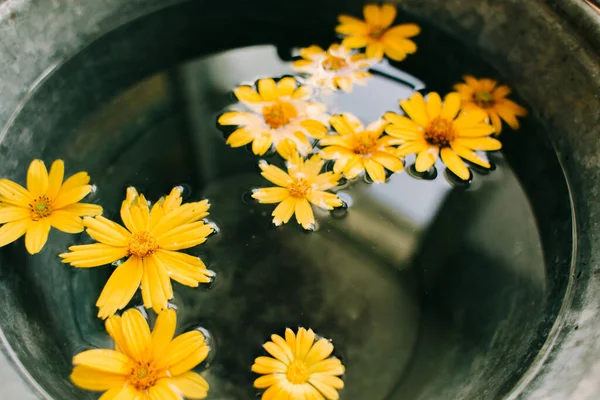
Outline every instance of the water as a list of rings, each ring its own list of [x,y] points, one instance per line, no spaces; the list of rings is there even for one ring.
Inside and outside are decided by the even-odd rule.
[[[420,174],[410,168],[413,159],[407,158],[407,172],[392,175],[385,184],[377,185],[361,179],[344,183],[339,192],[346,206],[333,212],[316,211],[318,230],[307,233],[293,221],[282,227],[273,226],[270,215],[274,206],[258,204],[249,195],[253,188],[271,185],[260,176],[257,157],[243,149],[230,149],[216,125],[216,117],[234,101],[230,92],[236,85],[267,76],[292,74],[289,64],[289,46],[332,42],[333,26],[294,33],[284,43],[266,44],[260,33],[251,33],[247,45],[219,52],[221,47],[235,47],[227,39],[206,48],[186,38],[174,59],[170,54],[141,64],[126,64],[130,50],[119,41],[155,24],[158,18],[173,18],[168,14],[153,16],[101,39],[49,76],[22,110],[8,134],[30,136],[23,160],[14,163],[24,170],[29,157],[64,158],[69,172],[87,169],[97,187],[92,199],[105,207],[105,216],[119,221],[118,210],[127,186],[133,185],[153,201],[175,186],[183,186],[186,202],[208,198],[212,204],[209,218],[220,230],[204,244],[192,249],[217,274],[213,283],[193,289],[174,283],[179,331],[202,328],[209,332],[213,349],[208,363],[199,367],[211,385],[209,399],[251,399],[256,397],[250,366],[270,334],[302,326],[334,341],[335,353],[347,367],[341,399],[493,398],[508,391],[540,348],[554,315],[546,297],[564,289],[561,283],[547,282],[556,272],[547,264],[548,248],[564,249],[547,234],[546,201],[561,203],[568,193],[560,184],[543,196],[544,183],[522,158],[541,159],[557,174],[561,171],[537,121],[527,118],[520,132],[504,131],[505,151],[489,155],[496,168],[488,174],[474,168],[471,185],[461,184],[438,163],[438,169]],[[6,276],[15,277],[16,302],[30,323],[3,322],[2,329],[30,372],[56,399],[90,399],[96,396],[71,388],[67,380],[72,354],[91,347],[111,346],[93,305],[113,267],[77,270],[61,265],[56,255],[71,244],[87,241],[86,235],[70,236],[52,231],[51,241],[39,257],[24,256],[21,242],[0,250]],[[397,102],[416,90],[448,92],[464,73],[499,77],[483,60],[423,20],[424,32],[418,39],[419,52],[399,65],[382,65],[367,87],[356,87],[352,94],[325,97],[330,113],[352,112],[367,124],[387,111],[399,111]],[[90,83],[87,95],[64,88],[69,80]],[[553,215],[553,222],[569,221],[569,211]],[[107,48],[112,58],[99,61],[104,72],[95,64]],[[166,37],[189,28],[167,27]],[[36,360],[48,360],[50,367],[42,370]],[[270,162],[277,160],[275,153],[263,157]],[[142,304],[139,293],[130,306]],[[185,6],[171,14],[186,15]],[[143,53],[142,41],[132,43]],[[22,179],[23,172],[14,172],[14,179]]]

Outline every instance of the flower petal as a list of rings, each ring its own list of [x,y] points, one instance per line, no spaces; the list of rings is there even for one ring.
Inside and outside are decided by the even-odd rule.
[[[295,213],[297,222],[305,229],[310,230],[314,225],[315,221],[313,212],[308,200],[304,199],[297,199],[295,206]]]
[[[131,371],[131,360],[127,355],[113,350],[101,349],[93,349],[78,354],[73,357],[73,363],[75,366],[80,365],[96,371],[124,375],[128,375]]]
[[[289,175],[285,172],[279,168],[273,165],[269,165],[269,164],[265,162],[260,162],[259,166],[261,170],[261,175],[268,180],[276,185],[283,187],[289,187],[293,181]]]
[[[175,332],[177,319],[175,310],[171,309],[165,309],[158,316],[151,335],[151,342],[152,356],[153,360],[161,360],[165,355],[166,350],[173,337]]]
[[[234,148],[245,146],[251,142],[255,139],[255,135],[250,129],[246,128],[241,128],[236,130],[227,137],[226,144]]]
[[[370,42],[367,36],[361,35],[349,36],[343,39],[342,44],[345,47],[352,49],[356,49],[365,47]],[[338,33],[339,31],[348,32],[354,32],[357,30],[363,31],[362,27],[358,26],[346,26],[338,28]]]
[[[421,93],[415,92],[411,96],[408,100],[404,100],[400,101],[400,105],[409,117],[414,122],[422,127],[427,127],[430,121],[427,114],[425,101]]]
[[[405,167],[401,159],[389,153],[381,151],[375,151],[371,157],[374,161],[382,165],[387,169],[393,172],[396,172],[401,170]]]
[[[74,234],[82,232],[84,228],[81,218],[75,214],[62,209],[60,210],[53,211],[51,215],[47,219],[52,226],[57,229],[63,232]]]
[[[412,54],[416,52],[417,48],[416,44],[412,41],[407,39],[400,39],[400,40],[393,38],[389,37],[387,38],[383,38],[384,49],[386,56],[393,60],[398,61],[405,59],[407,54]]]
[[[453,121],[453,125],[460,130],[472,127],[478,125],[484,121],[488,116],[486,112],[478,108],[473,108],[471,109],[465,110]]]
[[[428,115],[430,120],[437,118],[440,114],[442,109],[442,102],[439,94],[435,92],[430,92],[427,98],[427,102],[426,106]]]
[[[87,232],[91,237],[100,242],[109,245],[117,247],[125,247],[129,245],[129,241],[132,234],[120,225],[108,219],[101,216],[98,216],[94,218],[86,217],[83,222],[87,228]]]
[[[336,115],[331,117],[329,121],[331,125],[336,131],[338,134],[343,136],[348,135],[352,135],[356,132],[352,125],[348,115]],[[335,136],[329,136],[323,139],[331,138]]]
[[[270,357],[261,356],[256,358],[251,370],[256,373],[260,374],[283,373],[287,372],[287,365],[281,361]]]
[[[295,209],[296,199],[292,197],[289,197],[282,202],[276,207],[272,213],[273,219],[273,223],[277,226],[287,223],[294,213]]]
[[[451,92],[445,96],[443,105],[440,117],[450,120],[454,120],[459,111],[461,107],[461,99],[459,94],[455,92]]]
[[[130,400],[134,399],[139,398],[139,393],[132,385],[128,385],[121,388],[115,388],[108,391],[103,394],[98,400]]]
[[[435,147],[430,147],[425,150],[420,151],[417,156],[416,160],[415,167],[418,172],[424,172],[431,168],[435,163],[438,156],[439,148]]]
[[[297,86],[297,82],[295,78],[289,77],[285,77],[281,79],[280,79],[278,83],[277,84],[277,95],[278,97],[285,96],[292,96],[292,95],[295,90]]]
[[[253,190],[252,197],[257,200],[261,203],[266,204],[278,203],[290,197],[289,190],[285,188],[279,187],[273,187],[269,188],[264,188]]]
[[[73,175],[63,182],[60,190],[59,195],[62,193],[67,192],[77,187],[86,185],[90,182],[90,178],[87,172],[80,172]]]
[[[425,140],[421,139],[421,140],[410,141],[398,147],[397,152],[397,156],[405,156],[416,153],[420,153],[424,151],[429,148],[428,144]]]
[[[206,344],[205,339],[201,332],[197,331],[190,331],[176,337],[170,344],[167,349],[167,353],[166,365],[171,376],[176,376],[189,371],[194,368],[205,360],[209,352],[209,348]]]
[[[111,263],[121,259],[128,255],[129,251],[128,247],[115,247],[100,243],[95,243],[88,245],[79,245],[68,247],[71,252],[59,254],[63,263],[70,263],[73,267],[86,268],[95,267]]]
[[[309,367],[310,373],[326,373],[332,375],[344,375],[345,369],[340,360],[334,357],[333,357],[320,361],[316,362],[316,363]]]
[[[43,161],[38,159],[34,159],[30,164],[27,174],[27,190],[31,193],[33,197],[37,197],[45,195],[47,193],[48,185],[48,172],[46,167]]]
[[[211,281],[211,277],[215,274],[212,271],[208,270],[200,258],[176,251],[169,251],[160,249],[155,254],[165,266],[167,269],[171,278],[187,286],[197,287],[199,282],[207,283]]]
[[[26,208],[15,206],[8,206],[4,207],[0,207],[0,224],[3,224],[23,219],[29,219],[31,215],[30,210]]]
[[[168,384],[166,379],[158,381],[155,385],[151,386],[148,390],[148,396],[150,400],[183,400],[183,398],[177,393],[173,391],[173,390]],[[133,400],[138,400],[137,399],[131,399]]]
[[[482,138],[459,138],[455,139],[455,142],[460,145],[468,148],[474,150],[493,151],[501,149],[502,143],[496,139],[488,137]]]
[[[241,101],[248,102],[252,102],[252,103],[261,101],[261,97],[252,87],[245,85],[237,87],[238,88],[234,89],[234,93],[237,99]]]
[[[274,80],[270,78],[260,79],[257,84],[259,94],[260,94],[262,101],[274,101],[279,98],[276,84]]]
[[[62,183],[64,178],[64,162],[61,160],[56,160],[52,165],[50,170],[48,183],[48,187],[46,195],[50,200],[54,200],[57,196],[61,188]]]
[[[144,360],[147,352],[150,348],[151,342],[151,335],[147,321],[141,313],[136,309],[130,309],[125,311],[121,317],[123,335],[133,359],[137,361]]]
[[[122,320],[120,316],[114,315],[106,320],[105,324],[105,328],[110,337],[113,339],[115,351],[122,352],[132,359],[132,355],[127,347],[127,343],[124,336],[122,326]]]
[[[442,160],[447,167],[462,180],[467,180],[470,178],[470,174],[469,170],[464,163],[452,149],[448,148],[443,148],[441,151],[441,156]]]
[[[39,253],[47,242],[48,237],[50,229],[50,223],[47,218],[43,218],[38,221],[32,221],[29,225],[26,232],[25,237],[25,245],[28,252],[33,255]]]
[[[252,143],[252,150],[254,154],[259,155],[264,155],[271,147],[273,143],[273,138],[269,135],[261,135],[255,137]]]
[[[327,400],[335,400],[339,399],[339,394],[335,388],[326,384],[320,380],[316,379],[311,376],[309,383],[315,387]]]
[[[140,285],[143,271],[142,262],[140,257],[132,256],[122,264],[116,268],[105,285],[95,305],[99,308],[98,314],[98,318],[105,319],[111,316],[118,310],[122,309],[128,304]],[[129,349],[134,356],[138,354],[129,346],[128,332],[125,328],[125,319],[123,319],[123,331],[128,344]]]
[[[315,342],[306,356],[305,360],[306,364],[310,366],[329,357],[334,349],[333,344],[329,340],[322,338]]]
[[[203,377],[196,373],[192,372],[188,372],[168,379],[167,383],[184,397],[188,399],[201,399],[206,398],[209,389],[209,385]]]
[[[77,204],[72,204],[62,208],[61,210],[67,212],[72,213],[80,217],[85,216],[94,216],[101,215],[104,209],[100,205],[84,203],[75,203]]]
[[[161,248],[167,250],[177,250],[189,248],[201,244],[205,242],[207,237],[214,231],[213,227],[201,221],[183,225],[173,229],[158,237],[158,241]]]
[[[146,300],[144,301],[146,307],[151,306],[157,313],[167,308],[169,299],[168,294],[163,286],[162,274],[157,265],[153,260],[146,256],[143,260],[144,265],[142,283],[142,289],[143,297],[150,300],[149,304],[146,304]]]
[[[486,168],[490,168],[492,166],[487,161],[482,158],[473,151],[456,143],[451,143],[451,147],[455,152],[460,157],[473,163],[481,166]]]
[[[218,124],[223,125],[238,125],[240,126],[249,124],[251,117],[252,119],[253,114],[247,112],[235,111],[230,111],[232,112],[227,112],[221,115],[218,119]]]
[[[299,328],[296,337],[296,344],[294,354],[297,359],[304,360],[310,349],[314,343],[315,335],[312,329]]]
[[[87,367],[88,366],[79,365],[75,366],[70,376],[71,381],[78,387],[86,390],[95,391],[106,391],[115,388],[122,388],[126,383],[128,378],[124,375],[111,373]]]
[[[59,209],[64,207],[78,202],[90,193],[92,189],[92,185],[85,185],[83,186],[79,186],[69,190],[65,191],[61,190],[56,198],[53,203],[55,209]]]
[[[371,179],[375,183],[384,183],[386,179],[386,174],[384,168],[381,164],[370,158],[365,158],[364,163],[365,169]]]
[[[330,374],[320,373],[316,373],[311,375],[311,383],[315,381],[319,381],[325,385],[329,386],[335,389],[342,389],[344,386],[344,382],[338,377]]]
[[[418,24],[410,23],[408,24],[404,24],[398,25],[389,29],[384,33],[384,37],[389,37],[402,38],[413,37],[419,34],[421,30]]]
[[[372,42],[366,45],[366,56],[370,59],[377,60],[381,60],[383,57],[384,51],[384,47],[383,43],[376,41],[378,42]]]
[[[32,203],[34,199],[31,193],[30,193],[24,188],[20,185],[7,179],[0,179],[0,204],[9,204],[24,207],[28,207]]]
[[[335,194],[322,191],[314,191],[308,195],[307,198],[308,201],[321,209],[330,210],[343,204],[342,200]]]

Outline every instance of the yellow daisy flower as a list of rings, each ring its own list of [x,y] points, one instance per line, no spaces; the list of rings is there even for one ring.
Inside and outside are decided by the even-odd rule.
[[[338,185],[341,175],[331,172],[320,173],[324,164],[320,156],[314,154],[309,160],[303,160],[299,154],[295,153],[288,162],[287,173],[277,167],[262,161],[259,165],[264,177],[279,187],[262,188],[254,190],[252,197],[265,204],[280,203],[273,212],[273,223],[277,226],[287,223],[294,214],[298,223],[308,230],[312,229],[315,223],[314,215],[310,203],[327,211],[340,206],[342,202],[337,195],[325,191]]]
[[[122,317],[112,316],[106,322],[106,329],[114,341],[116,350],[96,349],[85,351],[74,356],[73,360],[74,368],[70,377],[72,382],[80,388],[92,391],[105,392],[100,398],[104,400],[162,400],[205,399],[210,386],[199,374],[190,371],[205,360],[210,350],[202,333],[198,331],[190,331],[173,338],[176,327],[176,313],[173,309],[164,310],[159,314],[152,332],[142,314],[137,309],[130,309],[123,313]]]
[[[366,47],[366,58],[381,60],[384,54],[392,60],[401,61],[409,54],[415,53],[417,49],[416,44],[407,38],[417,36],[420,32],[420,27],[415,24],[402,24],[390,28],[396,17],[397,12],[395,6],[390,4],[384,4],[380,6],[375,4],[366,4],[363,10],[365,21],[346,15],[339,16],[338,20],[340,24],[336,28],[337,33],[347,36],[342,40],[342,45],[351,48],[361,48]]]
[[[240,127],[227,138],[227,144],[234,148],[244,146],[252,142],[252,151],[257,155],[262,155],[273,146],[284,159],[289,158],[296,151],[303,155],[307,155],[312,148],[312,138],[319,138],[327,133],[326,122],[328,118],[326,105],[308,100],[312,94],[311,90],[306,86],[298,86],[296,79],[289,77],[284,77],[276,83],[272,78],[260,79],[257,84],[257,92],[251,86],[240,86],[233,91],[236,97],[249,111],[235,111],[227,112],[219,117],[218,123],[222,125],[234,125]]]
[[[403,161],[396,153],[396,149],[389,146],[399,143],[397,139],[383,134],[388,123],[383,120],[375,121],[365,128],[356,116],[348,113],[334,116],[330,119],[330,123],[339,134],[327,136],[320,140],[321,154],[324,159],[331,160],[336,160],[334,166],[334,172],[343,174],[349,179],[353,179],[365,170],[374,183],[383,183],[386,179],[385,169],[395,172],[403,170]]]
[[[253,372],[264,375],[255,380],[254,387],[267,390],[262,394],[262,400],[286,399],[293,400],[334,400],[339,399],[338,391],[344,387],[344,383],[339,377],[345,373],[344,367],[339,359],[331,357],[334,347],[330,341],[322,338],[316,340],[314,332],[310,329],[299,328],[296,335],[289,327],[285,333],[285,339],[278,335],[271,335],[271,341],[266,342],[263,346],[272,357],[263,356],[256,358],[251,368]]]
[[[102,214],[102,207],[94,204],[78,203],[91,192],[90,178],[86,172],[80,172],[72,176],[63,182],[64,174],[64,161],[56,160],[52,165],[49,174],[43,161],[35,159],[31,162],[27,175],[27,189],[16,183],[7,179],[0,179],[0,225],[0,247],[4,246],[25,235],[25,244],[27,251],[31,254],[39,253],[46,244],[51,226],[61,231],[73,234],[82,232],[84,228],[81,217],[86,216],[93,216]]]
[[[355,53],[351,50],[338,44],[332,44],[327,51],[318,46],[314,45],[300,50],[300,54],[303,59],[292,62],[292,66],[296,71],[308,74],[307,84],[319,87],[329,91],[335,91],[339,89],[346,92],[351,92],[354,83],[365,85],[367,79],[372,76],[367,69],[377,61],[367,59],[364,53]]]
[[[511,128],[515,130],[519,129],[519,122],[516,117],[523,117],[527,115],[527,110],[516,103],[506,98],[511,92],[510,88],[505,85],[500,85],[494,80],[486,78],[478,79],[471,76],[464,76],[465,83],[459,83],[453,86],[460,95],[463,103],[463,109],[467,110],[472,108],[481,109],[487,113],[496,131],[496,135],[500,134],[502,127],[501,119],[505,121]]]
[[[439,154],[447,167],[461,179],[466,180],[470,179],[470,172],[461,159],[464,159],[486,168],[490,168],[490,164],[474,152],[477,150],[484,151],[500,150],[501,146],[499,141],[488,136],[494,132],[494,128],[487,123],[487,114],[481,110],[471,109],[458,114],[461,108],[461,101],[459,93],[451,93],[446,96],[443,103],[437,93],[433,92],[428,94],[427,103],[420,93],[414,93],[409,100],[404,100],[399,103],[409,117],[402,116],[389,112],[385,114],[384,118],[391,123],[385,129],[388,134],[399,139],[400,146],[397,153],[401,156],[417,153],[415,168],[419,172],[424,172],[433,166]]]
[[[68,253],[61,254],[63,262],[79,268],[90,268],[112,263],[126,257],[126,261],[119,265],[112,274],[99,297],[96,304],[99,309],[98,317],[104,319],[110,316],[127,305],[141,284],[143,301],[146,308],[152,308],[157,312],[167,308],[169,300],[173,298],[171,279],[189,287],[197,287],[199,283],[206,283],[210,281],[213,274],[200,259],[177,251],[195,246],[205,242],[208,235],[213,232],[213,228],[200,220],[208,215],[209,204],[207,200],[197,202],[182,204],[181,189],[176,187],[166,198],[161,198],[150,210],[147,200],[131,186],[121,207],[121,218],[125,227],[103,217],[85,218],[83,222],[89,235],[100,243],[71,246]]]

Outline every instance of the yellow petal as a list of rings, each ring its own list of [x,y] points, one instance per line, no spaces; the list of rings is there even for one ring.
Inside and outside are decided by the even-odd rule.
[[[311,373],[326,373],[332,375],[343,375],[345,371],[344,367],[339,359],[335,358],[329,358],[322,361],[317,362],[309,368]]]
[[[176,312],[172,309],[167,309],[159,313],[151,336],[151,345],[153,360],[161,360],[166,353],[165,352],[174,335],[176,327]]]
[[[169,299],[165,290],[162,284],[161,273],[155,263],[148,257],[143,259],[144,265],[142,283],[142,292],[145,299],[150,299],[150,304],[145,304],[145,306],[151,306],[157,313],[167,308]]]
[[[297,199],[295,206],[295,213],[297,222],[305,229],[310,230],[314,225],[315,221],[313,212],[308,200],[304,199]]]
[[[445,96],[440,117],[445,119],[452,120],[456,117],[461,107],[461,99],[459,93],[452,92]]]
[[[384,47],[384,51],[387,57],[391,59],[396,61],[400,61],[404,59],[407,54],[412,54],[416,52],[417,48],[416,44],[412,41],[407,39],[402,39],[400,40],[392,38],[384,38],[383,41]]]
[[[269,375],[262,376],[258,378],[254,381],[254,387],[260,389],[268,388],[269,387],[280,382],[283,378],[281,374],[267,374]]]
[[[364,163],[365,169],[371,179],[375,183],[384,183],[386,179],[386,176],[384,168],[381,164],[370,158],[366,158],[368,159],[364,159]]]
[[[66,180],[64,182],[61,187],[59,194],[70,190],[76,187],[83,186],[87,185],[90,181],[90,178],[87,172],[80,172],[73,175]]]
[[[0,179],[0,203],[10,204],[28,208],[34,199],[31,193],[30,193],[24,188],[20,185],[16,183],[6,179]]]
[[[113,315],[116,311],[124,308],[129,302],[139,287],[142,276],[143,270],[141,259],[135,256],[132,256],[122,264],[116,268],[105,285],[95,305],[99,308],[98,314],[98,318],[105,319]],[[123,331],[132,355],[137,355],[129,345],[128,333],[123,326]],[[123,318],[123,325],[125,321]]]
[[[432,120],[439,116],[442,108],[442,102],[439,94],[435,92],[431,92],[427,98],[427,111],[429,119]]]
[[[32,221],[29,225],[26,232],[25,239],[25,245],[28,252],[33,255],[39,253],[47,242],[48,237],[50,229],[50,224],[47,218],[43,218],[38,221]]]
[[[306,356],[305,361],[308,366],[312,365],[329,357],[333,351],[334,347],[330,341],[322,338],[317,341],[312,347]]]
[[[475,137],[488,136],[496,131],[495,130],[494,127],[488,124],[484,123],[480,123],[470,128],[462,128],[458,133],[458,137]]]
[[[254,363],[250,369],[254,372],[260,374],[283,373],[287,371],[287,365],[281,361],[270,357],[261,356],[256,358]]]
[[[416,153],[420,153],[427,149],[429,146],[426,141],[421,139],[422,140],[417,140],[408,142],[400,146],[397,151],[397,155],[401,156],[405,156]]]
[[[218,123],[221,125],[247,125],[251,119],[253,114],[245,112],[233,111],[231,112],[227,112],[221,115],[218,119]]]
[[[108,219],[101,216],[98,216],[94,218],[88,217],[84,218],[84,224],[87,228],[87,232],[90,236],[98,241],[111,246],[120,247],[128,246],[132,234],[120,225]]]
[[[58,255],[63,259],[62,263],[70,263],[73,267],[86,268],[95,267],[111,263],[121,259],[128,255],[129,251],[128,247],[116,247],[98,243],[89,245],[71,246],[69,249],[71,253],[65,253]]]
[[[387,128],[391,126],[396,126],[406,130],[415,131],[419,130],[419,125],[414,122],[410,119],[405,116],[399,115],[395,113],[391,112],[386,112],[383,118],[392,124],[385,127]]]
[[[427,114],[425,102],[423,97],[420,93],[416,92],[407,100],[403,100],[399,102],[401,106],[409,117],[414,122],[422,127],[427,127],[430,121]]]
[[[48,187],[48,172],[44,162],[38,159],[34,159],[31,163],[28,169],[27,178],[27,190],[31,193],[33,197],[37,197],[45,195],[47,191]]]
[[[336,131],[340,135],[352,135],[356,132],[345,116],[337,115],[331,117],[329,121],[331,125]],[[334,136],[328,136],[328,139]]]
[[[349,36],[343,39],[342,44],[344,46],[351,49],[362,48],[366,46],[369,42],[368,37],[363,35],[357,35],[355,36]],[[356,29],[345,29],[341,28],[339,29],[348,32],[354,32]]]
[[[126,228],[131,232],[138,232],[137,227],[136,227],[132,216],[130,207],[132,202],[138,195],[136,189],[132,187],[128,187],[126,191],[126,199],[122,203],[120,211],[120,215],[123,222]]]
[[[298,150],[296,143],[290,138],[285,139],[280,141],[276,146],[276,150],[281,157],[285,160],[290,159]]]
[[[414,37],[420,33],[420,29],[419,25],[410,23],[412,24],[404,24],[398,25],[389,29],[384,33],[384,37],[392,37],[399,38]]]
[[[148,390],[148,396],[150,400],[182,400],[181,396],[180,396],[175,392],[173,390],[168,384],[166,379],[158,381],[155,385],[151,386]],[[137,400],[137,398],[131,400]]]
[[[209,386],[205,379],[197,373],[191,372],[187,372],[175,377],[169,378],[167,383],[184,397],[188,399],[202,399],[207,397]]]
[[[274,80],[270,78],[260,79],[257,85],[259,94],[260,94],[262,101],[274,101],[279,98],[276,84]]]
[[[288,189],[279,187],[274,187],[270,188],[264,188],[253,191],[252,197],[256,199],[261,203],[266,204],[278,203],[284,200],[290,196]]]
[[[454,127],[460,130],[476,126],[483,122],[488,116],[486,112],[480,109],[474,109],[463,110],[459,116],[453,121]]]
[[[304,360],[314,342],[315,337],[314,333],[311,328],[307,330],[304,328],[299,328],[296,337],[296,345],[294,354],[299,360]]]
[[[326,210],[330,210],[334,208],[342,205],[342,200],[335,194],[322,191],[314,191],[308,195],[307,198],[308,201],[316,206]]]
[[[125,311],[121,317],[122,328],[127,347],[131,353],[134,360],[144,360],[147,352],[150,348],[151,342],[151,335],[147,321],[141,313],[136,309],[130,309]]]
[[[343,381],[338,377],[330,374],[320,373],[316,373],[311,375],[311,382],[318,381],[322,383],[335,389],[343,389],[344,385]]]
[[[441,156],[442,160],[447,167],[456,175],[463,180],[468,180],[470,177],[470,173],[468,169],[460,158],[452,149],[448,148],[443,148],[441,151]]]
[[[389,27],[394,21],[397,13],[396,8],[393,4],[385,3],[381,5],[380,11],[380,15],[379,26],[383,28]]]
[[[175,228],[183,226],[183,225],[197,221],[209,215],[210,203],[206,200],[204,200],[199,202],[187,203],[173,210],[167,214],[154,226],[150,232],[153,236],[158,238],[166,234]]]
[[[301,122],[301,126],[305,128],[311,136],[318,139],[323,137],[328,131],[328,128],[322,123],[316,120],[308,119]]]
[[[11,222],[23,219],[29,219],[31,215],[30,210],[26,208],[14,206],[9,206],[5,207],[0,207],[0,224],[4,224],[8,222]]]
[[[502,145],[501,142],[496,139],[488,137],[482,138],[459,138],[455,139],[456,143],[464,147],[474,150],[493,151],[501,149]]]
[[[262,395],[261,400],[279,400],[290,399],[290,393],[293,388],[293,386],[285,381],[283,379],[280,384],[276,384],[269,387]]]
[[[311,376],[311,379],[309,379],[309,383],[315,387],[327,400],[338,400],[339,398],[339,393],[332,387],[325,384],[321,381],[313,378]]]
[[[316,57],[324,55],[325,51],[319,46],[315,45],[311,45],[311,46],[304,48],[300,49],[299,52],[301,57],[310,60]]]
[[[78,202],[90,193],[92,189],[92,185],[87,185],[83,186],[79,186],[69,190],[65,191],[61,190],[55,200],[53,204],[55,209],[59,209],[64,207]]]
[[[261,175],[276,185],[283,187],[288,187],[291,185],[292,181],[291,177],[285,172],[279,168],[273,165],[270,165],[265,162],[260,162],[259,166],[262,172]]]
[[[308,87],[308,86],[304,85],[303,86],[299,86],[295,91],[292,96],[293,99],[305,99],[313,95],[313,90]]]
[[[233,91],[238,100],[248,102],[261,102],[261,97],[252,87],[248,86],[240,86]]]
[[[105,324],[105,328],[107,332],[113,340],[114,344],[115,350],[123,353],[132,359],[132,355],[127,347],[127,343],[125,339],[122,328],[122,320],[120,316],[114,315],[106,320]]]
[[[436,147],[430,147],[425,150],[420,151],[417,156],[415,165],[417,172],[424,172],[431,168],[435,163],[438,156],[439,149]]]
[[[297,84],[297,80],[291,77],[285,77],[281,79],[278,81],[277,86],[278,97],[283,96],[292,96],[292,95],[296,88]]]
[[[295,198],[289,197],[279,204],[275,209],[272,214],[273,218],[273,223],[277,226],[287,223],[294,213],[296,200]]]
[[[394,155],[386,152],[380,151],[375,151],[371,157],[374,161],[380,164],[390,171],[395,172],[402,170],[404,166],[402,160]]]
[[[180,252],[164,250],[160,249],[155,254],[161,261],[167,269],[171,278],[185,285],[193,287],[197,287],[199,282],[207,283],[211,281],[211,277],[215,274],[213,272],[208,270],[202,260],[196,257]]]
[[[98,205],[94,204],[82,203],[75,203],[77,204],[72,204],[62,208],[61,210],[67,212],[74,214],[80,217],[85,216],[94,216],[101,215],[103,211],[102,207]]]
[[[73,361],[74,366],[81,365],[100,372],[106,372],[114,374],[128,375],[131,371],[131,361],[129,357],[122,353],[116,351],[104,349],[95,349],[91,350],[85,351],[74,356]]]
[[[137,232],[141,232],[149,230],[149,206],[147,200],[142,193],[131,202],[130,211],[132,221],[135,227]]]
[[[76,214],[68,212],[64,210],[53,211],[51,215],[47,218],[50,224],[55,228],[61,231],[68,233],[74,234],[82,232],[84,228],[81,218],[76,215]]]
[[[273,141],[271,135],[261,135],[255,137],[252,143],[252,150],[254,154],[259,155],[263,155],[271,148]]]
[[[170,344],[167,350],[167,358],[166,362],[168,367],[168,371],[173,377],[189,371],[205,360],[209,353],[209,349],[205,342],[204,336],[198,331],[189,331],[175,338]]]
[[[451,146],[452,150],[454,150],[456,154],[462,158],[467,160],[478,165],[482,166],[486,168],[490,168],[491,167],[489,163],[478,155],[473,151],[456,143],[452,143]]]
[[[518,120],[516,117],[514,112],[513,112],[509,109],[508,108],[499,106],[495,108],[495,110],[500,117],[501,118],[514,130],[515,130],[519,129],[520,125]]]
[[[227,141],[226,139],[226,144],[234,148],[241,147],[246,145],[254,140],[255,136],[251,130],[246,128],[241,128],[236,130],[228,136]]]
[[[502,130],[502,123],[500,119],[500,118],[496,112],[490,111],[489,115],[492,122],[493,128],[494,126],[495,134],[498,135]]]
[[[181,196],[182,192],[180,187],[174,187],[171,191],[166,197],[162,205],[163,210],[165,214],[169,213],[182,204],[182,198]]]
[[[98,400],[124,400],[139,399],[139,393],[132,385],[128,385],[121,388],[115,388],[108,391],[103,394]]]
[[[289,355],[289,347],[281,346],[280,345],[270,341],[263,344],[263,348],[278,361],[286,365],[290,363],[294,357]]]
[[[205,242],[207,237],[214,231],[213,227],[201,221],[184,225],[173,229],[158,237],[158,241],[161,248],[167,250],[177,250],[189,248],[201,244]]]
[[[384,51],[384,47],[382,42],[376,41],[377,42],[372,42],[367,45],[366,48],[366,56],[371,59],[376,60],[381,60],[383,57]]]
[[[46,195],[50,200],[54,200],[57,196],[61,188],[62,182],[64,178],[64,162],[61,160],[56,160],[52,165],[50,170],[48,183],[48,187]]]
[[[95,391],[105,391],[110,389],[123,387],[127,381],[127,377],[124,375],[115,374],[97,370],[81,365],[75,366],[70,376],[71,381],[78,387],[86,390]]]

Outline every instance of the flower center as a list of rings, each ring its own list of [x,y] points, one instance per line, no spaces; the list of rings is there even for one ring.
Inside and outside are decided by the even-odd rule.
[[[348,64],[345,59],[335,56],[331,55],[327,55],[329,56],[324,60],[322,65],[325,70],[330,71],[335,71],[348,67]]]
[[[298,179],[288,188],[291,197],[298,198],[305,198],[310,193],[312,189],[310,184],[304,179]]]
[[[303,361],[294,360],[289,364],[286,375],[289,382],[293,384],[303,384],[309,381],[310,375],[309,369]]]
[[[158,242],[150,233],[146,232],[139,232],[133,234],[129,242],[129,253],[139,257],[143,257],[151,254],[159,248]]]
[[[355,140],[354,149],[355,153],[365,156],[372,154],[376,145],[376,141],[374,140],[365,132],[365,134],[355,136]]]
[[[148,363],[144,363],[138,362],[132,369],[131,374],[129,378],[130,382],[136,389],[140,391],[144,391],[155,385],[158,379],[158,375],[155,369]]]
[[[431,121],[425,132],[425,140],[432,145],[436,145],[440,147],[448,147],[455,137],[455,133],[452,121],[445,118],[438,117]]]
[[[371,37],[375,39],[379,39],[385,32],[385,28],[381,27],[373,27],[370,33]]]
[[[53,211],[53,207],[49,198],[45,196],[40,196],[35,199],[33,203],[29,205],[32,220],[37,221],[42,218],[48,217]]]
[[[291,103],[278,101],[274,104],[263,108],[263,117],[265,122],[270,128],[275,129],[279,128],[288,124],[291,120],[297,116],[297,110]]]
[[[486,91],[482,91],[484,92],[478,92],[473,94],[473,100],[479,107],[484,108],[488,108],[494,105],[495,102],[491,93]]]

